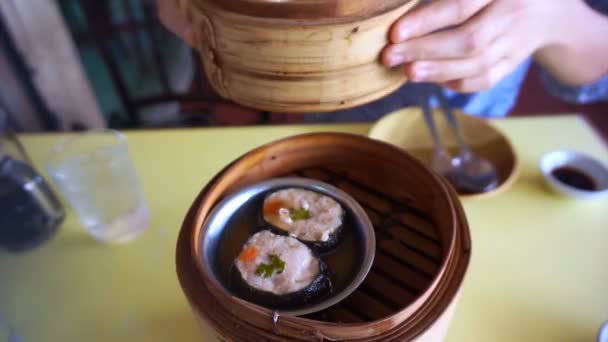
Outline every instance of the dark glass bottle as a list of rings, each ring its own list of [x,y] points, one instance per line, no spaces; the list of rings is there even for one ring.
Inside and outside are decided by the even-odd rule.
[[[64,218],[64,210],[47,183],[30,165],[24,162],[4,155],[0,162],[0,246],[12,251],[20,251],[34,247],[45,241],[54,234]]]
[[[8,129],[5,116],[0,111],[0,248],[15,252],[21,251],[36,247],[53,236],[64,219],[65,213],[62,205],[44,178],[35,170],[17,136]]]

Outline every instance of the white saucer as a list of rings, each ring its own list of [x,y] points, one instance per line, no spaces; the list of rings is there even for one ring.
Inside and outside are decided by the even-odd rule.
[[[608,167],[596,159],[583,153],[566,150],[557,150],[545,154],[540,163],[540,167],[547,184],[558,193],[571,197],[579,199],[595,199],[608,197]],[[589,191],[580,189],[562,182],[555,177],[552,172],[560,167],[568,167],[580,171],[588,176],[595,184],[598,190]]]

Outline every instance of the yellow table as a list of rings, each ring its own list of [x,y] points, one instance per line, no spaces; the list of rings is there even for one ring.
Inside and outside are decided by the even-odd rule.
[[[214,341],[210,330],[201,335],[179,286],[174,269],[174,247],[182,219],[191,202],[202,187],[222,166],[253,147],[285,136],[307,132],[331,130],[367,134],[369,125],[339,125],[180,130],[128,133],[131,153],[143,182],[153,216],[153,224],[142,238],[128,245],[101,245],[90,238],[71,213],[57,236],[42,247],[24,254],[13,255],[0,252],[0,313],[26,341]],[[465,201],[466,212],[471,223],[474,253],[462,296],[447,341],[593,341],[601,323],[608,318],[608,201],[578,202],[553,195],[544,187],[537,166],[542,154],[553,149],[564,148],[583,150],[608,162],[608,152],[599,139],[582,119],[572,117],[497,120],[493,123],[513,140],[522,163],[522,171],[515,185],[504,194],[490,199]],[[41,162],[61,135],[30,135],[22,138],[34,161]]]

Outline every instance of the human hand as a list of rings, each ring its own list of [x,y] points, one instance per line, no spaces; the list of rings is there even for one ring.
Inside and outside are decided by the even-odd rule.
[[[545,1],[515,0],[437,0],[403,16],[394,25],[390,33],[391,42],[382,55],[383,63],[389,66],[405,64],[408,77],[415,82],[434,82],[460,92],[474,92],[489,89],[515,69],[519,64],[541,48],[562,43],[562,37],[568,36],[567,29],[568,16],[580,6],[582,0],[562,0],[557,3]]]
[[[157,0],[158,15],[162,24],[169,30],[189,44],[193,45],[192,31],[191,26],[191,19],[189,18],[181,12],[178,6],[177,0]]]

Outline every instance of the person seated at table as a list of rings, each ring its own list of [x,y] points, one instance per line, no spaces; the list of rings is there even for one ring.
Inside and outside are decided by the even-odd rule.
[[[390,33],[390,42],[381,55],[382,61],[388,68],[403,64],[411,81],[394,93],[372,103],[326,115],[307,115],[308,121],[370,121],[397,109],[419,104],[422,91],[417,83],[426,82],[441,84],[454,107],[470,114],[489,117],[505,116],[513,107],[530,64],[539,65],[539,74],[549,93],[571,102],[586,103],[608,100],[608,5],[608,0],[571,0],[549,1],[511,0],[436,0],[405,15],[396,21]],[[174,0],[158,0],[160,20],[172,31],[187,41],[191,39],[191,28],[176,7]]]

